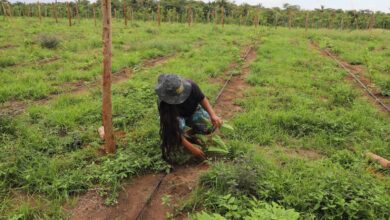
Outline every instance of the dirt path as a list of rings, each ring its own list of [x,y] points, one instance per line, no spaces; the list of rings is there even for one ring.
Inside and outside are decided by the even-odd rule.
[[[219,115],[224,119],[228,119],[232,117],[237,112],[241,111],[241,107],[239,105],[235,104],[235,100],[238,99],[243,98],[245,89],[249,85],[244,81],[250,71],[250,64],[254,61],[256,57],[256,53],[255,48],[252,44],[245,49],[245,53],[241,56],[244,61],[244,63],[241,68],[239,75],[232,75],[228,83],[221,94],[217,99],[215,106],[215,112]],[[226,71],[225,74],[231,74],[230,71]],[[235,68],[236,64],[231,66]]]
[[[64,84],[60,86],[69,90],[69,91],[59,94],[53,94],[43,99],[30,101],[11,101],[1,104],[0,105],[0,115],[14,116],[22,113],[26,110],[28,106],[35,104],[47,104],[48,101],[52,100],[60,95],[65,94],[81,95],[88,92],[92,89],[96,88],[101,85],[101,80],[93,82],[81,81]],[[134,73],[133,69],[129,68],[123,68],[117,72],[112,74],[112,84],[118,84],[127,81]],[[152,68],[166,62],[175,56],[174,53],[166,56],[148,59],[142,62],[142,68]]]
[[[98,196],[96,191],[91,191],[82,196],[75,208],[70,211],[72,214],[71,219],[75,220],[88,219],[99,219],[103,220],[114,219],[160,220],[167,219],[167,213],[173,213],[178,205],[189,196],[192,190],[196,187],[197,181],[199,176],[208,169],[208,165],[204,163],[196,165],[189,165],[176,167],[172,172],[166,175],[162,174],[148,175],[138,177],[133,179],[132,183],[126,186],[123,192],[121,192],[118,201],[118,205],[111,207],[104,206],[102,198]],[[245,88],[248,86],[244,81],[249,71],[250,64],[255,60],[256,54],[254,46],[251,45],[244,48],[241,56],[244,62],[240,69],[240,75],[230,77],[229,83],[224,88],[215,106],[216,111],[223,117],[227,119],[233,116],[233,114],[241,109],[234,104],[234,100],[243,97]],[[233,63],[225,70],[224,75],[230,75],[230,72],[240,66],[236,63]],[[184,215],[174,216],[175,219],[185,219]],[[162,199],[168,200],[167,204],[162,203]]]
[[[371,80],[364,76],[364,73],[367,71],[365,66],[359,65],[353,65],[334,54],[328,49],[323,50],[314,42],[310,40],[310,47],[313,49],[318,51],[324,56],[334,60],[340,67],[345,69],[355,75],[355,77],[364,85],[362,85],[350,74],[346,74],[348,75],[344,78],[348,81],[354,84],[358,89],[362,90],[369,101],[380,111],[385,113],[390,114],[390,111],[386,110],[390,108],[390,97],[383,96],[377,87],[373,84]],[[369,92],[364,89],[363,86],[367,88]],[[382,106],[379,102],[383,102]]]

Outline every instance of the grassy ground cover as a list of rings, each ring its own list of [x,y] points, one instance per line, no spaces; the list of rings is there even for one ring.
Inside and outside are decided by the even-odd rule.
[[[312,31],[309,36],[319,42],[322,48],[329,48],[336,54],[350,63],[356,65],[364,65],[366,68],[365,76],[374,82],[380,89],[383,95],[390,96],[390,50],[389,45],[390,39],[390,35],[389,31],[376,29],[370,32],[368,31],[347,31],[327,30],[323,29],[318,31]]]
[[[94,26],[93,20],[82,20],[80,24],[68,28],[65,18],[57,24],[49,19],[41,24],[38,19],[27,19],[17,18],[9,22],[2,22],[2,31],[0,35],[0,50],[0,69],[2,76],[0,80],[0,104],[9,100],[40,99],[54,93],[60,93],[71,88],[72,83],[82,82],[86,83],[94,81],[100,77],[101,67],[101,25]],[[177,52],[188,51],[196,41],[205,37],[204,33],[197,27],[188,30],[184,25],[166,24],[164,28],[157,28],[155,24],[139,22],[130,24],[126,27],[118,21],[113,21],[113,69],[114,73],[125,67],[134,68],[141,64],[142,60],[171,54]],[[58,41],[58,46],[51,48],[45,47],[53,44]],[[51,62],[44,63],[44,60],[57,59]]]
[[[247,98],[237,101],[246,111],[237,115],[233,120],[236,132],[229,135],[230,145],[234,146],[236,159],[232,162],[215,164],[212,169],[201,178],[199,187],[183,210],[201,210],[214,214],[200,213],[192,217],[196,219],[263,219],[259,216],[272,216],[267,219],[389,219],[390,198],[389,194],[390,186],[388,171],[376,169],[377,175],[371,174],[376,165],[370,165],[362,153],[369,150],[390,158],[390,144],[388,134],[390,129],[388,117],[380,113],[362,97],[362,93],[342,79],[347,74],[330,60],[321,56],[318,52],[310,48],[303,31],[281,30],[266,32],[257,50],[257,60],[251,65],[251,72],[246,81],[252,86],[247,91]]]
[[[199,40],[203,40],[203,46],[191,48],[187,45],[174,59],[160,66],[150,69],[139,69],[129,82],[114,86],[113,91],[114,125],[117,131],[125,131],[118,143],[118,152],[113,156],[100,157],[97,153],[100,143],[95,129],[101,124],[100,108],[101,93],[98,89],[89,94],[61,95],[47,104],[31,106],[26,113],[15,118],[3,117],[0,120],[1,137],[0,142],[2,149],[0,166],[1,170],[0,177],[1,218],[66,218],[66,214],[62,208],[65,202],[72,206],[74,196],[92,188],[100,188],[100,192],[107,197],[107,204],[114,204],[122,180],[147,172],[168,170],[169,166],[161,160],[159,146],[156,98],[153,89],[158,74],[162,72],[175,72],[191,78],[199,83],[209,96],[213,97],[222,85],[209,84],[209,77],[221,76],[225,68],[233,61],[239,61],[240,49],[250,42],[253,29],[241,28],[239,32],[235,26],[228,26],[223,30],[210,26],[196,25],[190,29],[183,25],[168,25],[164,32],[147,23],[155,33],[156,37],[135,43],[140,48],[147,48],[148,44],[151,50],[155,50],[156,46],[150,46],[156,42],[164,48],[171,48],[173,40],[160,32],[176,34],[174,39],[176,43],[185,41],[189,44]],[[118,56],[124,63],[127,55],[122,57],[118,53],[114,58]],[[134,26],[135,31],[145,24],[140,23]],[[118,35],[120,39],[125,39],[122,35]],[[181,44],[173,47],[182,48]],[[91,25],[85,27],[95,28]],[[246,33],[243,37],[242,32]]]
[[[156,97],[153,90],[157,75],[163,72],[172,72],[196,80],[212,101],[222,85],[212,78],[224,77],[223,73],[231,62],[240,62],[240,50],[250,42],[259,41],[256,60],[251,66],[245,98],[236,102],[245,110],[232,120],[235,130],[224,137],[232,150],[225,161],[214,162],[211,170],[200,179],[200,186],[183,209],[192,213],[194,219],[367,219],[389,219],[390,183],[388,172],[367,161],[362,154],[368,150],[390,159],[389,119],[364,99],[362,93],[342,79],[347,74],[334,63],[309,47],[307,36],[323,41],[315,32],[305,35],[303,30],[272,29],[260,28],[255,32],[253,28],[228,25],[223,29],[210,25],[197,24],[190,28],[183,24],[163,24],[161,28],[149,23],[137,22],[126,28],[116,20],[113,31],[114,71],[126,67],[137,67],[143,59],[175,53],[176,57],[159,66],[147,69],[135,68],[133,79],[113,87],[114,126],[119,137],[117,154],[110,156],[99,156],[97,152],[101,144],[96,131],[101,123],[101,95],[98,88],[84,94],[63,94],[43,105],[31,105],[24,114],[14,117],[1,116],[0,121],[0,219],[60,219],[69,217],[63,207],[73,205],[78,196],[92,188],[97,188],[109,204],[114,204],[122,182],[147,172],[165,171],[170,167],[160,158]],[[81,24],[68,28],[64,19],[58,26],[51,21],[46,21],[14,19],[15,27],[1,21],[8,31],[0,32],[0,46],[12,45],[16,46],[0,50],[1,100],[42,98],[53,92],[61,93],[64,89],[60,85],[81,80],[92,81],[100,74],[100,27],[95,28],[92,21],[83,19]],[[359,36],[367,36],[366,32],[339,33],[322,31],[330,37],[327,41],[342,43],[338,38],[353,39],[360,43]],[[59,37],[60,43],[57,49],[44,49],[39,44],[40,33]],[[32,65],[35,60],[59,56],[57,61],[43,65]],[[376,45],[385,45],[386,37],[374,34]],[[12,66],[17,63],[28,63],[20,66]]]

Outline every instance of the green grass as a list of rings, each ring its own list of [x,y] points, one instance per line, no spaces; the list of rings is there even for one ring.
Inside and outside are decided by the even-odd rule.
[[[200,209],[220,214],[228,219],[251,219],[251,210],[261,208],[261,205],[253,204],[253,198],[265,202],[278,204],[287,209],[293,209],[300,213],[300,219],[389,219],[390,198],[389,193],[390,183],[388,175],[384,172],[385,177],[378,179],[369,172],[371,165],[363,155],[368,150],[390,158],[388,133],[390,129],[388,117],[378,112],[366,99],[362,98],[362,93],[343,80],[346,74],[334,63],[310,48],[303,32],[299,31],[278,30],[269,32],[264,36],[257,50],[258,58],[251,66],[251,72],[247,79],[252,88],[246,90],[246,97],[239,102],[246,111],[235,116],[233,120],[236,132],[227,137],[234,145],[249,146],[244,148],[243,158],[239,157],[232,163],[218,163],[207,173],[202,176],[198,189],[184,207],[184,211]],[[290,149],[303,149],[322,158],[317,160],[308,159],[303,155],[292,154]],[[223,200],[228,194],[235,198],[232,204]]]
[[[333,52],[352,64],[359,65],[364,65],[366,70],[365,75],[368,79],[372,80],[375,85],[379,88],[383,95],[390,95],[390,50],[388,42],[390,42],[390,36],[389,31],[376,29],[370,32],[368,31],[341,31],[329,30],[311,31],[309,35],[310,37],[318,42],[322,48],[330,48]]]
[[[221,30],[201,25],[197,25],[190,29],[183,25],[173,24],[160,29],[151,24],[140,24],[129,29],[135,32],[140,29],[146,31],[126,40],[126,34],[114,34],[114,49],[119,41],[131,46],[128,52],[114,53],[113,62],[114,69],[127,64],[138,65],[142,59],[177,52],[175,59],[151,69],[138,69],[130,81],[119,85],[113,85],[113,116],[115,129],[125,131],[125,137],[119,141],[117,154],[111,156],[99,157],[96,150],[102,145],[96,132],[101,123],[101,95],[98,87],[88,94],[74,95],[61,95],[45,105],[34,105],[28,108],[26,113],[15,118],[2,118],[0,126],[2,131],[1,144],[3,150],[1,154],[1,198],[5,201],[1,209],[1,216],[5,218],[16,217],[48,218],[67,217],[66,213],[62,211],[61,206],[91,188],[99,187],[108,204],[116,203],[117,193],[123,180],[147,172],[158,172],[167,170],[169,166],[161,159],[159,145],[156,99],[153,88],[158,74],[165,72],[174,72],[193,79],[199,83],[210,97],[214,97],[220,85],[210,85],[208,75],[221,76],[228,64],[239,59],[240,49],[251,40],[250,29],[241,29],[250,33],[243,37],[233,26],[225,28],[227,35]],[[86,52],[78,57],[78,51],[68,51],[67,62],[75,60],[75,65],[55,64],[65,68],[72,68],[67,73],[73,76],[82,75],[83,71],[77,68],[78,60],[88,60],[92,57],[100,59],[97,54]],[[32,205],[21,203],[13,199],[13,191],[39,198],[42,202]],[[62,27],[67,31],[59,36],[73,35],[75,43],[85,46],[86,42],[78,42],[72,28]],[[95,32],[92,24],[85,22],[86,26],[80,27],[79,32]],[[43,75],[52,67],[45,65],[41,70]],[[29,66],[19,67],[24,75],[24,70],[30,70]],[[99,69],[101,63],[97,63],[93,68]],[[193,46],[197,42],[202,42],[202,46]],[[12,89],[13,84],[11,83],[5,89]],[[50,81],[45,81],[44,85],[50,85]],[[25,53],[20,51],[18,55],[21,56]],[[158,36],[150,36],[149,32]],[[52,73],[56,76],[62,73]],[[60,85],[61,81],[54,81]],[[113,33],[120,32],[114,29]],[[15,78],[15,83],[20,82]]]
[[[334,63],[310,48],[304,30],[270,29],[262,27],[256,31],[251,27],[228,25],[223,29],[209,25],[197,24],[190,28],[183,24],[164,24],[159,28],[153,23],[135,22],[126,29],[122,23],[114,22],[113,35],[113,71],[128,67],[136,67],[132,80],[113,86],[113,117],[115,130],[127,132],[119,141],[116,155],[99,156],[97,152],[102,143],[96,131],[101,124],[101,94],[99,88],[93,88],[90,93],[74,95],[61,93],[67,90],[66,83],[81,81],[91,82],[98,79],[101,69],[100,27],[94,28],[93,21],[87,20],[70,28],[63,19],[58,25],[46,19],[41,25],[37,19],[17,19],[10,23],[1,21],[5,28],[0,34],[0,46],[9,44],[18,46],[0,50],[0,101],[41,99],[54,92],[60,95],[44,105],[34,103],[21,115],[15,117],[5,116],[0,117],[0,218],[31,219],[52,219],[67,218],[68,214],[63,207],[72,204],[89,189],[98,188],[108,204],[114,204],[122,183],[144,173],[166,171],[170,167],[162,160],[159,147],[158,122],[154,85],[159,73],[176,73],[192,79],[197,82],[212,102],[222,85],[212,78],[221,77],[231,62],[240,62],[241,49],[253,41],[258,41],[257,57],[246,80],[250,86],[245,91],[245,98],[237,101],[244,109],[231,120],[236,130],[223,137],[232,149],[225,163],[218,161],[202,178],[198,188],[183,210],[190,211],[196,218],[207,219],[207,213],[196,215],[193,210],[219,214],[228,219],[256,219],[260,216],[295,218],[335,218],[388,219],[390,180],[387,172],[365,160],[363,153],[368,150],[390,159],[389,119],[367,101],[360,91],[343,80],[346,74]],[[165,63],[151,68],[138,68],[144,59],[172,54],[177,55]],[[39,43],[39,36],[42,32],[60,39],[57,49],[43,49]],[[319,161],[290,153],[292,149],[304,149],[319,155]],[[34,61],[57,56],[61,59],[45,65],[34,65]],[[351,32],[351,36],[366,36],[365,32]],[[338,32],[334,32],[329,38],[336,41]],[[387,40],[378,35],[377,41],[383,43]],[[368,172],[373,169],[381,178]],[[11,66],[19,63],[27,63],[21,66]]]

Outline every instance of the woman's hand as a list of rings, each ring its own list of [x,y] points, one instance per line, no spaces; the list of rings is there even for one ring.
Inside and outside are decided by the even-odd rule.
[[[222,119],[219,117],[215,115],[214,115],[210,117],[211,121],[215,128],[220,128],[223,123]]]
[[[210,119],[212,123],[215,128],[220,128],[223,123],[223,121],[216,115],[207,98],[204,98],[201,102],[202,107],[209,113],[210,117]]]
[[[195,146],[192,146],[194,147],[190,149],[190,151],[194,156],[204,159],[206,159],[206,155],[205,154],[202,150]]]
[[[190,142],[183,136],[182,137],[182,142],[183,146],[195,156],[199,157],[203,159],[206,159],[206,155],[205,154],[200,148],[196,147],[196,145],[195,145]]]

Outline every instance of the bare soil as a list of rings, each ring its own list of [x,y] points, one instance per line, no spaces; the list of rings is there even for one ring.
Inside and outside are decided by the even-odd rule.
[[[164,175],[162,174],[148,174],[134,179],[130,184],[124,186],[124,190],[119,196],[118,201],[118,205],[114,206],[108,206],[104,205],[104,199],[99,195],[97,190],[93,190],[80,197],[76,206],[72,211],[70,219],[73,220],[85,220],[89,219],[100,220],[125,219],[135,219],[136,213],[139,213],[146,202],[146,200],[154,188],[159,179]]]
[[[244,98],[244,92],[248,85],[245,80],[250,71],[250,64],[255,60],[256,56],[256,52],[254,47],[255,46],[251,45],[245,48],[244,53],[241,57],[244,59],[244,63],[241,68],[240,74],[232,76],[229,83],[224,89],[223,93],[220,96],[216,103],[215,108],[216,113],[224,119],[229,119],[236,113],[242,110],[240,106],[235,103],[236,99]],[[231,69],[235,69],[238,64],[232,64],[229,68],[224,74],[230,74]]]
[[[383,96],[377,87],[373,83],[369,78],[365,77],[365,74],[367,71],[366,67],[362,65],[354,65],[334,54],[329,50],[323,50],[314,42],[310,40],[310,47],[315,50],[319,51],[323,56],[333,59],[333,57],[344,66],[358,78],[373,94],[387,106],[390,107],[390,97],[386,96]],[[388,114],[389,112],[382,106],[371,96],[362,87],[350,74],[347,74],[345,79],[353,84],[357,88],[362,91],[366,98],[371,103],[380,111]]]
[[[204,163],[196,165],[185,165],[177,167],[170,173],[165,176],[162,174],[149,175],[136,177],[120,194],[118,201],[118,205],[111,207],[104,206],[102,199],[98,196],[96,192],[90,192],[81,197],[74,209],[69,211],[73,214],[71,219],[128,219],[163,220],[168,218],[168,213],[175,213],[181,204],[190,194],[196,186],[199,176],[208,169],[208,165]],[[250,63],[254,61],[256,54],[253,44],[245,48],[243,55],[244,63],[241,68],[241,74],[238,76],[233,76],[223,91],[215,107],[216,111],[223,117],[228,118],[241,109],[233,103],[235,99],[243,97],[244,90],[248,85],[244,82],[245,78],[249,72]],[[227,74],[239,65],[233,62],[224,73]],[[175,216],[170,216],[175,219],[186,219],[185,213],[180,213]],[[168,200],[167,204],[163,204],[162,199]]]

